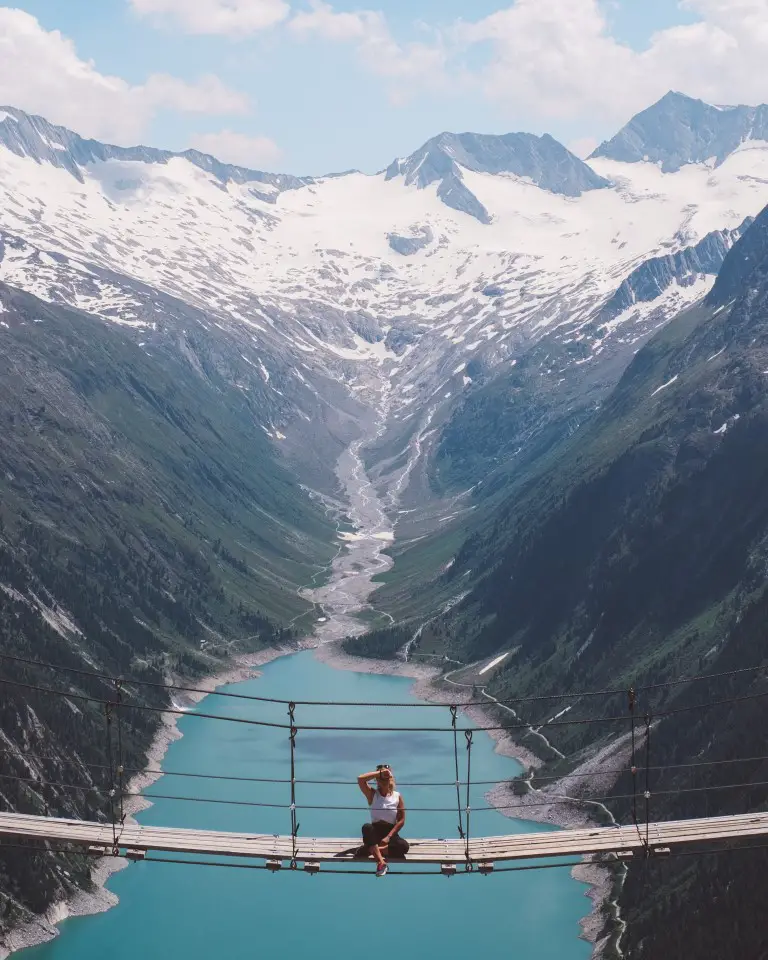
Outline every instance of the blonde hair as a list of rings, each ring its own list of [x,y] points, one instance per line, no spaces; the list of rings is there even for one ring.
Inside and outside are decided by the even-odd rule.
[[[393,772],[388,767],[390,774],[390,779],[383,781],[380,775],[382,771],[379,771],[377,777],[377,788],[381,793],[381,786],[384,781],[390,785],[388,793],[381,795],[388,796],[395,792],[396,788],[396,780]]]

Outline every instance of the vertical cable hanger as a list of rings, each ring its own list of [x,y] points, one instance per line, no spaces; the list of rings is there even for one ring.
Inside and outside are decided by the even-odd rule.
[[[632,778],[632,805],[631,809],[633,822],[639,834],[640,829],[638,821],[637,798],[638,787],[637,782],[638,771],[636,757],[636,693],[634,687],[630,687],[628,694],[628,700],[631,728],[631,750],[630,767]]]
[[[470,855],[469,845],[470,839],[470,824],[471,802],[470,790],[471,788],[471,751],[473,740],[473,731],[469,729],[465,731],[467,755],[466,805],[465,809],[466,823],[465,850],[466,870],[470,873],[473,869],[473,864]]]
[[[119,800],[119,808],[120,814],[119,819],[121,830],[124,826],[126,817],[124,807],[124,800],[125,786],[124,782],[125,766],[123,752],[122,723],[123,685],[122,679],[115,679],[115,709],[118,753],[116,770],[117,776],[117,789]]]
[[[107,799],[112,829],[112,856],[119,856],[118,836],[116,819],[115,800],[116,791],[115,786],[115,768],[113,752],[113,738],[112,733],[113,715],[113,704],[109,702],[104,704],[106,727],[106,742],[108,782]]]
[[[651,716],[647,711],[644,718],[645,725],[646,747],[645,753],[646,755],[645,788],[644,794],[645,802],[645,849],[646,857],[650,855],[649,836],[650,810],[651,793],[650,788],[650,750],[651,728]]]
[[[455,767],[455,779],[457,803],[458,825],[458,831],[460,839],[464,840],[465,836],[463,825],[461,802],[459,765],[458,754],[457,719],[458,707],[454,705],[450,707],[453,736]]]
[[[295,758],[296,738],[298,731],[295,722],[295,703],[291,702],[288,711],[290,723],[289,741],[290,745],[290,802],[291,822],[292,852],[291,869],[297,869],[299,823],[297,821],[296,794],[296,779]]]

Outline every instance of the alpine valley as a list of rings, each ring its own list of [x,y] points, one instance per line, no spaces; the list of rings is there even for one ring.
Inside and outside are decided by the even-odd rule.
[[[465,682],[496,696],[606,687],[761,663],[768,505],[765,494],[766,324],[768,106],[717,106],[670,92],[583,161],[549,136],[442,133],[379,172],[300,177],[233,167],[204,154],[104,145],[7,105],[0,110],[0,644],[8,653],[153,680],[215,673],[234,654],[313,637],[364,655],[450,657],[466,665]],[[768,936],[746,920],[767,892],[756,854],[743,871],[709,859],[651,867],[652,880],[633,869],[614,892],[635,939],[606,907],[602,951],[634,957],[694,955],[697,959],[763,956]],[[62,780],[61,763],[102,763],[99,710],[52,700],[32,705],[10,690],[0,704],[0,771],[31,779],[0,790],[4,804],[24,811],[99,816],[104,800],[97,785],[81,800],[35,780]],[[86,858],[31,858],[0,851],[0,926],[5,930],[90,882]],[[658,726],[659,762],[730,754],[737,728],[759,758],[764,702],[751,699],[749,708]],[[526,743],[560,777],[613,743],[608,734],[582,728]],[[736,932],[707,910],[707,896],[745,903]],[[156,728],[150,721],[133,726],[126,750],[139,767]],[[669,815],[696,811],[668,774]],[[44,670],[5,664],[4,676],[54,682]],[[530,721],[537,729],[561,710],[589,713],[589,706],[571,700]],[[766,778],[757,762],[738,773],[757,785]],[[701,696],[684,686],[658,702]],[[97,689],[89,678],[73,677],[71,691]],[[764,804],[765,789],[755,786],[748,805]],[[642,884],[662,890],[649,908]],[[720,793],[709,812],[728,808]]]

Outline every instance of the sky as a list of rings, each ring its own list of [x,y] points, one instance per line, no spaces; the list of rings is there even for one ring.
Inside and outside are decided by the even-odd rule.
[[[195,147],[226,161],[256,168],[313,176],[355,168],[376,172],[444,130],[501,133],[513,131],[548,132],[583,156],[671,88],[716,103],[762,103],[768,100],[768,0],[377,0],[184,0],[18,0],[13,6],[0,4],[0,102],[45,116],[86,136],[124,145],[140,143],[177,150]]]

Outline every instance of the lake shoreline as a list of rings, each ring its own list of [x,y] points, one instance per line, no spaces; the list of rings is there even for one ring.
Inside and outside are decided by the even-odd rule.
[[[174,707],[182,710],[193,706],[219,687],[259,677],[258,668],[277,659],[312,649],[318,661],[338,670],[402,677],[413,680],[412,694],[427,702],[459,706],[479,729],[484,729],[495,742],[495,753],[519,761],[524,767],[535,769],[543,763],[539,757],[504,731],[489,729],[499,723],[481,707],[462,707],[471,697],[471,690],[437,686],[442,673],[438,667],[401,661],[375,660],[348,655],[334,642],[318,645],[309,640],[286,648],[269,648],[251,655],[240,656],[222,670],[195,683],[200,692],[179,694],[173,701]],[[60,935],[59,925],[70,918],[94,915],[105,912],[118,904],[120,899],[105,886],[111,876],[130,865],[124,858],[104,857],[95,864],[91,873],[91,889],[77,891],[70,896],[51,905],[44,915],[37,915],[9,931],[0,945],[0,960],[7,960],[13,953],[48,942]],[[613,889],[613,875],[609,869],[586,860],[572,871],[573,878],[587,886],[585,893],[592,903],[592,911],[580,921],[581,938],[593,944],[592,960],[599,960],[606,944],[599,940],[604,926],[601,916]],[[163,714],[147,755],[146,769],[132,778],[127,787],[127,792],[138,793],[153,785],[163,774],[160,768],[170,745],[182,736],[178,729],[179,714]],[[486,798],[503,816],[564,827],[575,825],[572,814],[557,816],[550,807],[525,808],[523,803],[510,812],[508,799],[499,793],[508,788],[502,782],[486,794]],[[142,797],[127,798],[125,809],[129,822],[139,813],[151,806],[151,801]],[[595,823],[591,818],[583,817],[577,823]]]
[[[398,676],[413,679],[412,694],[428,702],[459,706],[477,727],[484,730],[495,742],[495,753],[518,761],[528,771],[540,768],[545,762],[529,748],[505,731],[490,728],[498,726],[498,720],[490,715],[483,706],[461,707],[472,698],[472,690],[438,685],[442,672],[438,667],[406,661],[394,661],[357,657],[340,650],[337,643],[316,648],[315,655],[318,660],[334,668],[356,672]],[[591,910],[580,922],[581,938],[593,945],[592,960],[602,960],[610,940],[605,935],[604,913],[607,907],[612,907],[618,916],[618,906],[611,902],[616,878],[611,868],[586,858],[570,872],[573,878],[587,887],[584,894],[591,902]],[[507,818],[547,824],[563,828],[594,826],[598,821],[587,813],[581,803],[544,805],[537,799],[535,807],[525,803],[525,797],[515,797],[505,782],[501,782],[485,794],[485,799]],[[622,746],[622,742],[600,752],[576,770],[574,780],[590,790],[595,783],[603,790],[606,786],[606,775],[599,769],[605,764],[614,764]],[[554,795],[567,777],[546,791],[537,791],[535,796]],[[582,775],[586,772],[591,773],[592,781]]]
[[[0,942],[0,960],[5,960],[16,952],[46,943],[60,935],[59,925],[69,918],[89,916],[105,912],[118,904],[119,898],[107,888],[106,884],[112,875],[128,867],[130,862],[122,858],[104,857],[96,862],[91,872],[91,889],[75,891],[70,897],[54,902],[43,915],[35,915],[10,930]],[[297,653],[302,647],[284,648],[270,648],[251,654],[236,657],[220,671],[194,682],[200,692],[177,694],[173,700],[174,708],[183,710],[195,705],[219,687],[259,677],[258,668],[284,656]],[[183,736],[178,730],[179,714],[166,713],[161,716],[159,725],[146,755],[146,763],[144,771],[134,776],[126,787],[126,792],[139,793],[155,783],[163,774],[159,769],[170,745]],[[138,813],[152,806],[150,799],[142,797],[128,797],[123,805],[129,824]]]

